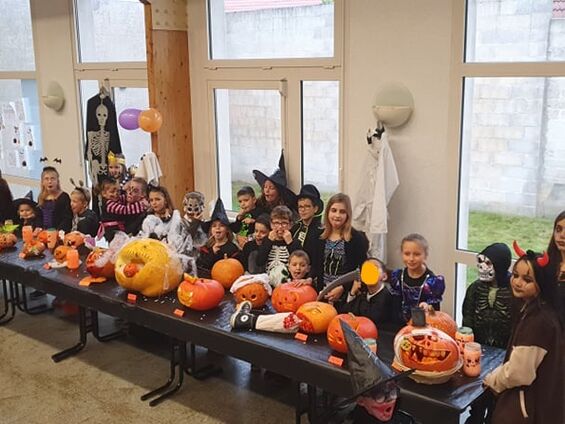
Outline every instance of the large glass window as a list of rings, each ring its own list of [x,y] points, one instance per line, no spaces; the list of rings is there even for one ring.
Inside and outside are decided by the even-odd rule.
[[[252,170],[259,169],[268,175],[272,173],[278,164],[282,144],[281,121],[281,96],[278,90],[257,89],[214,89],[215,105],[219,192],[227,210],[238,210],[236,193],[243,185],[251,185],[259,197],[260,189],[253,177]]]
[[[209,0],[208,4],[210,52],[211,59],[305,58],[334,57],[334,2],[326,0],[259,0],[242,2],[238,0]]]
[[[36,80],[0,80],[0,165],[3,175],[39,179],[42,167],[40,160],[43,153],[40,128],[39,107]]]
[[[146,62],[144,7],[140,0],[75,0],[79,62]]]
[[[489,0],[468,0],[466,47],[466,62],[527,62],[562,61],[565,56],[565,21],[562,14],[563,2],[554,0],[530,1],[520,0],[493,1]]]
[[[35,66],[31,19],[29,0],[2,0],[0,4],[0,71],[31,71],[35,70]]]
[[[302,81],[302,140],[303,184],[315,184],[321,192],[324,201],[339,190],[339,81]]]

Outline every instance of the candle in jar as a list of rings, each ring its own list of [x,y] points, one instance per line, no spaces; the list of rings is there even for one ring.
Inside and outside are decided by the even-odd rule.
[[[24,242],[24,243],[28,243],[32,241],[33,237],[33,230],[32,226],[28,225],[22,227],[22,238]]]
[[[50,229],[48,232],[48,248],[50,249],[54,249],[57,243],[57,238],[58,234],[57,230],[53,229]]]
[[[480,375],[481,369],[480,358],[481,360],[481,344],[474,342],[467,342],[464,347],[463,360],[463,371],[466,376],[472,377],[476,377]]]
[[[71,270],[74,270],[78,268],[80,264],[78,251],[75,249],[69,249],[66,254],[67,268]]]
[[[475,341],[474,340],[474,335],[472,329],[468,327],[459,327],[455,335],[455,341],[456,341],[459,348],[460,355],[463,356],[464,347],[466,343]]]

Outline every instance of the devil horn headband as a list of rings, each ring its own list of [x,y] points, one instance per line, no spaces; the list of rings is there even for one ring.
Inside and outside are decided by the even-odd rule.
[[[549,262],[549,258],[548,254],[545,250],[542,255],[535,258],[537,264],[541,267],[545,267]],[[516,240],[514,240],[513,245],[514,250],[518,256],[519,257],[527,256],[528,254],[522,249],[521,249]]]

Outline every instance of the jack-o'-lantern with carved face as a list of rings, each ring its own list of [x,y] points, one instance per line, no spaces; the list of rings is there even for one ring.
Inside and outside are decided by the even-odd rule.
[[[61,245],[54,249],[53,256],[58,263],[62,263],[66,261],[67,253],[71,248],[72,247]]]
[[[397,334],[395,338],[394,344],[396,359],[401,365],[415,370],[435,372],[445,372],[459,368],[461,364],[457,344],[451,337],[442,331],[431,327],[414,327],[409,325],[400,330]]]
[[[0,250],[12,247],[17,243],[17,238],[14,234],[10,233],[0,233]]]
[[[296,312],[300,306],[307,302],[315,301],[317,297],[315,289],[308,285],[305,285],[297,287],[291,283],[286,283],[278,286],[274,289],[271,300],[273,308],[278,312]]]
[[[299,307],[296,313],[297,315],[302,321],[300,325],[301,330],[306,333],[317,334],[326,332],[331,321],[337,314],[336,309],[331,305],[327,303],[316,301],[312,302],[308,302]]]
[[[254,309],[257,309],[263,307],[269,297],[269,294],[262,283],[250,283],[239,288],[234,292],[234,296],[236,300],[236,303],[240,303],[244,301],[250,301],[252,304]]]
[[[84,235],[78,231],[75,231],[65,234],[64,239],[64,245],[74,248],[78,248],[80,246],[84,244]]]
[[[139,292],[148,297],[155,297],[177,288],[182,279],[182,267],[178,258],[170,253],[169,249],[161,242],[153,239],[141,239],[131,241],[123,246],[118,253],[115,265],[115,277],[117,282],[126,289]]]

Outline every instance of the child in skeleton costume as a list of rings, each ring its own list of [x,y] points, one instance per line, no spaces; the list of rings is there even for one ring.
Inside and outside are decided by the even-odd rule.
[[[126,162],[124,154],[118,153],[114,154],[111,150],[108,154],[107,162],[108,166],[108,176],[118,183],[121,191],[125,191],[125,186],[127,182],[131,179],[126,167]]]
[[[260,267],[264,265],[272,286],[275,287],[286,281],[289,276],[287,267],[290,255],[295,250],[300,249],[300,244],[297,240],[293,240],[290,230],[292,223],[292,213],[290,209],[283,205],[274,207],[271,213],[271,230],[267,239],[263,242],[259,248],[257,256],[257,263]]]
[[[323,278],[323,273],[321,257],[318,251],[320,249],[319,242],[323,229],[321,221],[321,215],[324,209],[324,205],[318,190],[314,185],[306,184],[301,189],[297,197],[298,212],[300,219],[292,228],[291,232],[294,239],[299,241],[303,249],[309,256],[311,263],[311,270],[310,275],[314,281],[314,287],[318,286],[317,282]]]
[[[183,209],[184,213],[183,218],[183,223],[187,228],[192,238],[195,249],[198,249],[207,243],[208,238],[205,231],[202,228],[203,215],[205,206],[205,199],[203,194],[196,191],[186,193],[183,199]]]
[[[218,197],[210,220],[202,223],[202,229],[209,234],[209,239],[207,243],[200,248],[200,253],[197,261],[197,265],[200,273],[208,274],[216,262],[226,257],[230,258],[234,258],[239,260],[240,250],[233,242],[233,234],[229,227],[230,223],[225,210],[222,200]]]
[[[259,274],[265,271],[264,266],[257,265],[257,256],[259,247],[268,237],[271,230],[270,223],[270,217],[266,214],[261,214],[255,221],[253,239],[247,242],[244,246],[241,253],[241,261],[246,271],[252,274]]]
[[[411,317],[411,309],[424,302],[432,306],[435,310],[439,310],[445,288],[445,281],[443,276],[436,275],[428,268],[426,264],[429,248],[427,240],[419,234],[413,233],[403,238],[401,245],[401,250],[403,261],[406,267],[392,271],[390,283],[391,294],[393,295],[394,310],[399,311],[399,315],[394,319],[399,323],[405,323],[409,321]]]
[[[230,227],[236,238],[238,246],[243,249],[245,245],[252,237],[255,230],[255,220],[266,211],[256,205],[257,201],[253,188],[249,186],[244,186],[237,192],[237,196],[240,210],[236,217],[236,221],[230,224]]]
[[[179,211],[175,209],[170,196],[166,188],[161,186],[149,186],[148,193],[148,197],[150,208],[147,215],[143,221],[141,230],[139,234],[142,237],[153,238],[161,241],[168,245],[171,249],[179,255],[185,271],[194,274],[196,273],[196,266],[194,258],[190,256],[193,248],[192,243],[192,239],[187,229],[183,224]]]
[[[480,343],[502,348],[506,347],[510,336],[511,324],[512,295],[510,285],[510,274],[508,270],[511,263],[511,252],[507,245],[500,243],[490,245],[477,255],[477,263],[479,278],[468,287],[463,304],[463,326],[470,327],[473,331],[475,341]]]
[[[78,231],[86,235],[96,236],[99,226],[99,220],[97,215],[91,210],[87,208],[90,202],[90,190],[85,187],[83,182],[79,180],[79,185],[76,185],[72,178],[71,182],[75,187],[71,194],[71,207],[73,214],[71,231]]]
[[[529,250],[525,253],[514,241],[514,248],[519,258],[514,265],[510,283],[514,296],[523,302],[519,318],[514,324],[504,363],[487,375],[483,383],[498,395],[491,423],[500,424],[534,423],[539,424],[564,422],[564,359],[563,326],[559,319],[559,307],[555,277],[548,265],[549,259],[547,253],[539,255]]]
[[[400,391],[396,382],[407,376],[411,371],[397,374],[376,355],[353,329],[345,321],[339,321],[348,347],[347,363],[354,394],[353,396],[341,402],[331,410],[322,415],[319,422],[334,424],[416,424],[414,418],[402,411],[396,409],[396,404]]]

